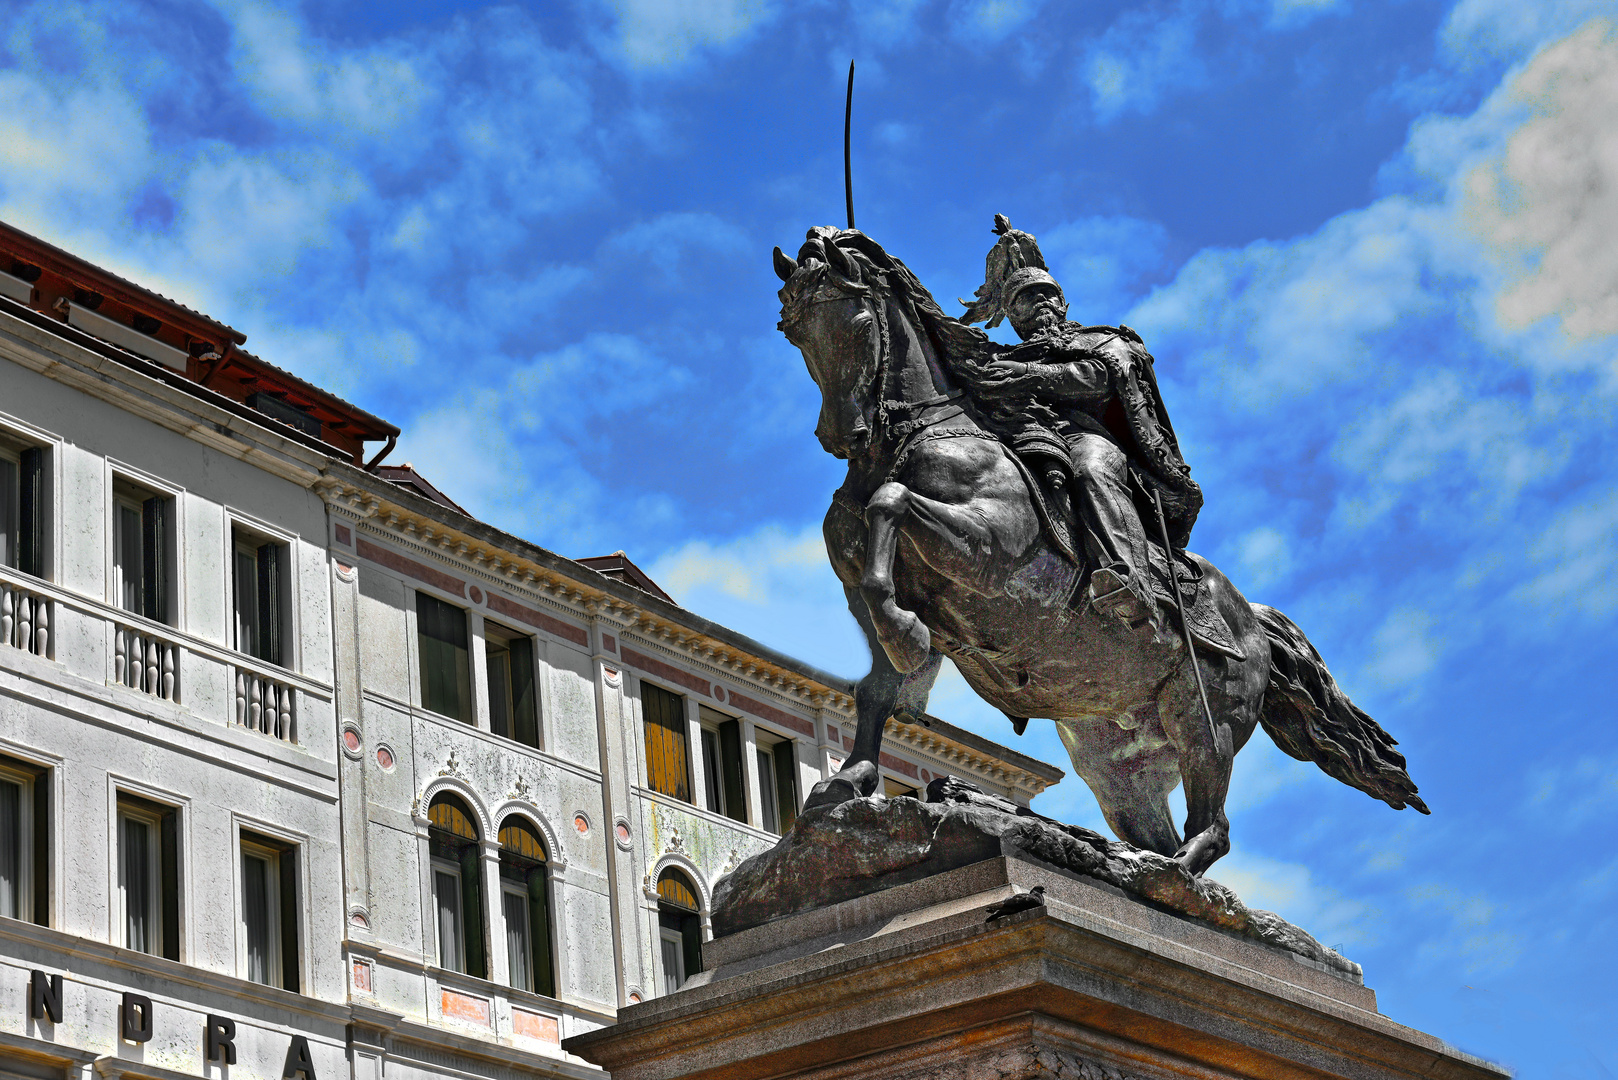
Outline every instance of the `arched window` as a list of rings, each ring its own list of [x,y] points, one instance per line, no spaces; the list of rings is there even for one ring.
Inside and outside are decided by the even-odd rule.
[[[679,870],[668,867],[659,877],[657,885],[661,956],[664,978],[664,993],[673,993],[691,976],[702,970],[701,947],[701,927],[697,894],[689,878]]]
[[[501,902],[505,928],[511,986],[555,997],[547,853],[542,839],[535,828],[520,816],[513,815],[506,818],[499,831],[500,853]]]
[[[479,833],[474,815],[459,797],[447,793],[436,796],[429,807],[429,841],[440,967],[487,979],[481,871],[479,860]]]

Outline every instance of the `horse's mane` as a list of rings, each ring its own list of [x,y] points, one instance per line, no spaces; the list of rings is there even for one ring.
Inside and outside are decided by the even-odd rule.
[[[859,231],[817,227],[810,231],[798,254],[799,264],[809,260],[828,264],[826,245],[833,244],[862,270],[868,269],[886,277],[890,286],[914,314],[918,329],[926,334],[946,369],[966,377],[969,382],[990,359],[997,345],[984,332],[947,314],[917,277],[901,260],[887,252],[879,243]]]

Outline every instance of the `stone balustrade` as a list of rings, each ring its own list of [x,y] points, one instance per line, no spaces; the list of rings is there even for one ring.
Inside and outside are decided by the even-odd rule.
[[[180,702],[180,645],[149,629],[114,623],[113,681],[117,683],[175,703]]]
[[[54,604],[50,599],[7,578],[0,578],[0,645],[9,646],[42,657],[51,658],[51,630]]]
[[[293,686],[238,665],[235,671],[235,723],[288,742],[296,742],[296,691]]]

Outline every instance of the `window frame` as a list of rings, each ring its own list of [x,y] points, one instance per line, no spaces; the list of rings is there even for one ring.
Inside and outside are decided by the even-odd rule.
[[[185,905],[183,896],[186,807],[182,802],[167,801],[169,797],[128,785],[114,777],[109,777],[112,796],[110,865],[112,937],[114,945],[180,962],[183,958]],[[128,944],[127,891],[124,881],[126,863],[123,822],[129,820],[141,822],[151,829],[152,851],[148,858],[152,884],[148,894],[153,903],[154,946],[144,950]]]
[[[251,982],[273,987],[282,987],[284,978],[281,897],[281,854],[279,850],[243,837],[238,844],[241,872],[241,887],[239,891],[238,920],[242,930],[244,944],[241,977]],[[264,979],[255,978],[251,970],[251,959],[253,950],[252,929],[248,922],[248,886],[246,864],[250,859],[266,865],[264,881],[265,893],[263,898],[266,918],[266,939],[263,950],[268,962]]]
[[[307,894],[304,860],[308,849],[306,837],[285,833],[252,820],[238,819],[236,829],[236,891],[239,967],[242,979],[299,994],[304,993],[304,976],[308,962],[304,949],[304,898]],[[254,980],[249,972],[251,942],[246,920],[247,883],[244,862],[250,856],[270,862],[270,874],[266,882],[269,892],[267,907],[275,912],[269,949],[271,977],[266,981]]]
[[[183,505],[182,490],[117,462],[109,461],[107,488],[109,512],[107,522],[108,552],[108,602],[123,612],[177,629],[183,629],[180,598],[184,595],[178,539],[185,533],[179,516]],[[124,596],[129,577],[126,557],[135,544],[141,569],[135,579],[136,607],[129,607]],[[148,584],[147,522],[149,513],[159,518],[149,528],[160,547],[149,559],[156,580]],[[140,536],[130,538],[123,511],[132,511],[140,522]]]
[[[741,719],[718,711],[704,704],[698,704],[699,737],[704,769],[704,808],[713,813],[744,824],[748,823],[747,780],[745,762],[745,741]],[[733,747],[726,747],[727,740],[733,740]]]
[[[44,580],[53,580],[54,568],[56,510],[59,504],[58,467],[61,440],[47,432],[12,416],[0,413],[0,456],[17,464],[16,523],[18,542],[13,546],[21,549],[21,535],[26,531],[30,558],[25,560],[21,550],[0,557],[0,566]],[[31,519],[25,520],[24,488],[28,477],[25,458],[29,453],[37,453],[37,485]],[[5,515],[6,509],[0,509],[0,518]]]
[[[17,910],[10,914],[0,911],[0,917],[38,924],[43,913],[41,909],[45,882],[41,882],[43,846],[48,849],[44,827],[47,821],[41,821],[40,793],[35,785],[43,784],[47,793],[49,786],[48,770],[32,767],[8,757],[0,757],[0,782],[18,787],[15,858],[18,875],[13,887]],[[0,836],[0,844],[9,843],[10,837]],[[48,802],[45,815],[48,822]]]
[[[759,787],[760,829],[783,837],[791,828],[802,809],[802,796],[797,757],[797,739],[756,725],[754,743]],[[790,782],[790,792],[782,792],[782,776]],[[789,747],[783,760],[782,747]],[[783,813],[789,805],[791,809],[790,815]]]
[[[484,616],[481,631],[483,655],[482,672],[487,710],[487,730],[494,735],[534,749],[544,750],[544,714],[541,690],[540,644],[535,636]],[[526,649],[528,658],[529,704],[526,722],[532,726],[532,740],[521,737],[524,720],[520,715],[517,675],[518,664],[512,659],[507,659],[505,682],[501,697],[507,704],[506,731],[496,730],[496,681],[494,668],[496,652],[503,652],[514,659],[519,646]],[[499,649],[490,649],[494,643],[499,643]]]
[[[262,662],[290,670],[297,670],[296,584],[293,554],[296,537],[227,508],[226,553],[226,587],[230,609],[228,647]],[[253,561],[253,580],[250,587],[254,612],[249,644],[244,647],[242,610],[243,590],[239,562],[244,557]],[[266,554],[273,560],[266,573],[264,560]],[[264,603],[267,595],[269,602],[267,610]]]
[[[500,853],[496,877],[500,890],[502,926],[505,930],[503,944],[507,951],[507,983],[516,989],[549,997],[556,997],[558,973],[553,880],[551,858],[552,844],[543,830],[527,815],[513,810],[500,820],[496,832]],[[506,900],[508,896],[518,897],[522,906],[525,935],[524,966],[528,976],[527,985],[518,985],[511,961],[510,927],[506,919]],[[512,828],[531,834],[530,838],[538,849],[538,859],[507,843],[506,832]],[[535,896],[536,884],[540,894]]]
[[[162,913],[162,817],[140,807],[120,805],[117,812],[118,878],[117,909],[122,948],[151,955],[162,955],[165,947]],[[143,946],[131,942],[130,886],[128,880],[131,861],[127,848],[129,832],[127,826],[138,825],[147,830],[145,869],[146,879],[144,920],[150,928],[147,932],[149,939]]]
[[[437,965],[444,970],[467,975],[466,916],[464,908],[464,884],[459,865],[449,860],[433,857],[431,863],[435,940],[437,948]],[[443,923],[443,902],[439,877],[448,877],[452,886],[449,896],[453,898],[455,930],[453,941],[457,955],[453,964],[444,957],[446,940]]]

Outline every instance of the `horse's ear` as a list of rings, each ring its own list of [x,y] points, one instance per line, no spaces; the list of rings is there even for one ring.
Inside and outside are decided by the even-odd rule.
[[[785,254],[780,247],[776,246],[773,253],[773,259],[775,271],[784,283],[789,281],[797,269],[797,263],[790,257]]]
[[[829,266],[837,275],[845,280],[855,283],[859,283],[860,279],[855,261],[835,243],[827,241],[823,246]]]

